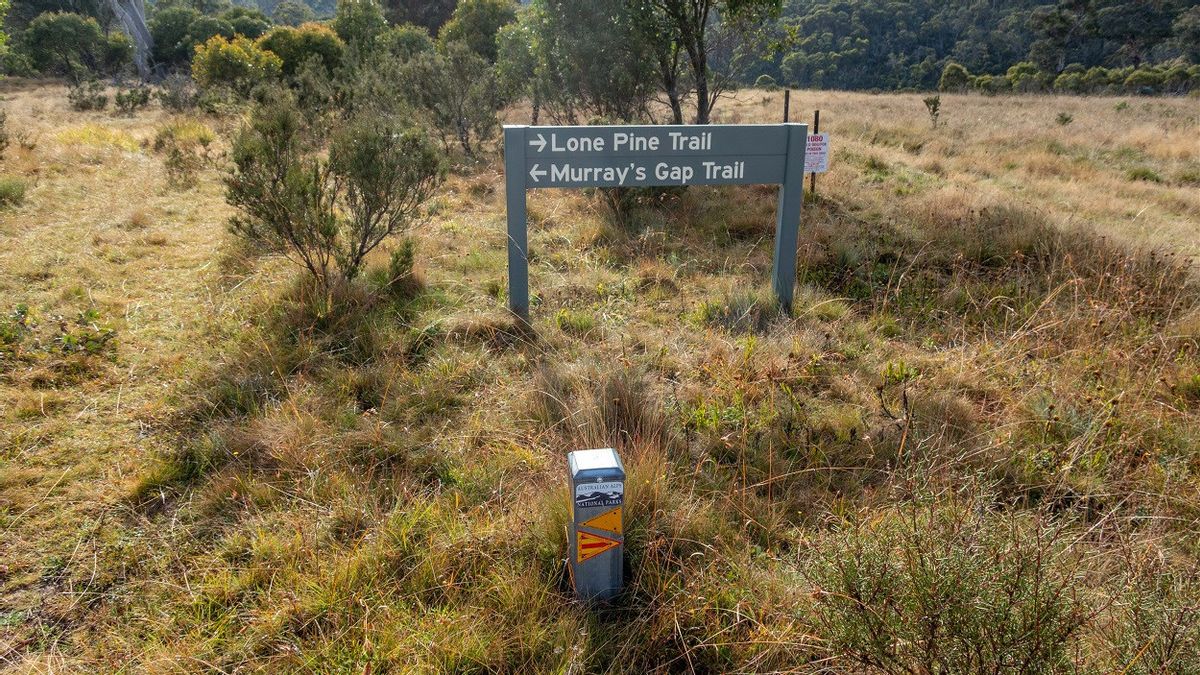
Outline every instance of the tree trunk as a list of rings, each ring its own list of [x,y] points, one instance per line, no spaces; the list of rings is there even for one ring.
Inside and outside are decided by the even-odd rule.
[[[683,125],[683,114],[682,103],[678,88],[678,48],[671,48],[671,53],[658,52],[657,57],[662,85],[667,96],[671,110],[672,124]]]
[[[109,7],[117,18],[126,34],[131,38],[135,48],[133,59],[140,77],[144,80],[149,79],[152,73],[150,63],[153,46],[153,39],[147,27],[143,0],[108,0]]]
[[[475,157],[474,153],[470,145],[470,140],[469,131],[464,121],[460,118],[457,123],[457,133],[461,146],[468,157],[473,158]]]
[[[710,120],[710,112],[712,107],[709,100],[709,91],[708,72],[706,58],[701,48],[697,57],[693,64],[693,71],[696,82],[696,113],[695,124],[708,124]]]

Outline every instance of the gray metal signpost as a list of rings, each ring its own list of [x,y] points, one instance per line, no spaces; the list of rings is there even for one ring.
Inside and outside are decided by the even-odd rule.
[[[504,133],[510,310],[528,321],[529,313],[528,248],[526,190],[541,188],[624,187],[742,184],[780,184],[772,284],[781,306],[790,312],[793,296],[807,133],[806,124],[769,125],[637,126],[505,126]]]
[[[568,454],[568,478],[573,521],[569,536],[568,556],[572,579],[577,595],[586,600],[607,600],[618,594],[623,586],[623,509],[625,472],[620,458],[612,448],[573,451]]]

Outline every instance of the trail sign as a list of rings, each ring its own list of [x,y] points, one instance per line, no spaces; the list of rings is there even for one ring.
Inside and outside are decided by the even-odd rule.
[[[581,529],[576,532],[577,548],[577,555],[576,562],[581,563],[585,562],[596,556],[620,545],[620,541],[591,533]]]
[[[623,534],[622,512],[619,506],[583,522],[582,525],[588,527],[598,530],[606,531],[618,535]]]
[[[529,309],[526,190],[543,188],[624,187],[747,184],[781,184],[776,223],[773,287],[780,304],[790,312],[794,289],[796,253],[802,196],[807,124],[780,124],[776,125],[546,126],[505,126],[504,134],[510,310],[527,320]]]
[[[625,475],[623,465],[615,450],[608,448],[579,450],[568,453],[567,461],[569,493],[571,497],[572,526],[569,530],[568,561],[572,582],[578,597],[589,600],[606,600],[618,595],[623,585],[623,525],[621,521]]]

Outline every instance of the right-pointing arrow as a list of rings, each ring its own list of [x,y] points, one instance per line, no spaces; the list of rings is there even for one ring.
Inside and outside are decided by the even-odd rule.
[[[539,133],[536,141],[532,139],[529,140],[529,145],[536,148],[539,153],[543,151],[547,143],[547,142],[543,135]]]
[[[529,173],[531,178],[535,182],[539,182],[539,179],[547,174],[547,170],[539,170],[539,164],[534,164],[531,168]]]

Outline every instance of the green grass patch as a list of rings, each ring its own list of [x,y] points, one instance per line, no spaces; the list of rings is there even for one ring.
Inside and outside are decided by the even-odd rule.
[[[1126,178],[1131,181],[1141,181],[1157,183],[1163,183],[1163,178],[1158,172],[1151,168],[1142,166],[1129,169],[1126,173]]]
[[[0,176],[0,207],[7,207],[18,206],[24,202],[28,187],[27,183],[23,179],[13,176]]]

